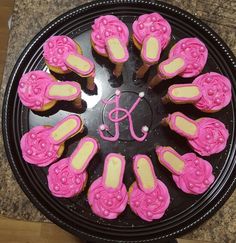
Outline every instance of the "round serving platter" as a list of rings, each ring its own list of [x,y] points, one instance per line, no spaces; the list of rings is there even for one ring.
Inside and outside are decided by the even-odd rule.
[[[219,208],[231,194],[235,186],[236,171],[235,158],[235,105],[236,100],[235,91],[236,68],[235,57],[220,37],[201,21],[184,11],[162,2],[153,2],[134,0],[122,0],[118,1],[99,1],[80,6],[60,16],[44,28],[28,45],[19,58],[11,74],[6,90],[3,105],[3,131],[6,153],[12,169],[18,182],[25,193],[38,209],[52,221],[70,232],[88,240],[96,242],[147,242],[174,237],[184,233],[203,222]],[[191,36],[200,38],[207,46],[209,53],[208,61],[202,73],[213,71],[221,73],[229,78],[232,82],[232,89],[233,95],[231,103],[223,110],[214,114],[204,114],[190,105],[163,105],[161,100],[171,83],[193,82],[193,78],[183,79],[179,77],[163,82],[155,89],[148,90],[146,80],[156,72],[154,66],[143,80],[135,80],[133,74],[135,69],[141,62],[138,52],[130,40],[129,47],[130,58],[124,67],[123,80],[114,80],[111,76],[112,66],[107,59],[100,56],[92,51],[89,37],[94,19],[102,15],[114,14],[127,24],[131,32],[131,25],[138,15],[155,11],[159,13],[168,20],[172,28],[172,40],[162,54],[161,60],[167,57],[169,50],[174,43],[182,38]],[[71,113],[79,113],[84,121],[86,128],[83,133],[74,137],[67,142],[63,157],[69,156],[82,136],[89,135],[97,138],[100,144],[100,151],[91,162],[88,168],[89,179],[83,193],[71,199],[61,199],[53,197],[49,191],[47,184],[47,175],[48,167],[40,168],[26,163],[22,157],[20,147],[20,139],[25,132],[37,125],[53,125]],[[96,68],[96,92],[92,94],[83,89],[83,109],[77,110],[70,102],[60,102],[48,112],[33,112],[22,105],[17,95],[17,88],[19,79],[23,73],[33,70],[43,70],[48,71],[43,59],[42,44],[52,35],[63,35],[69,36],[80,44],[84,54],[95,62]],[[145,222],[132,213],[128,206],[123,214],[115,220],[105,220],[98,217],[93,214],[87,202],[87,191],[92,182],[102,174],[104,158],[107,154],[113,152],[122,153],[126,158],[124,181],[128,188],[135,179],[132,169],[132,157],[138,153],[146,154],[152,159],[157,177],[167,185],[171,196],[171,203],[163,218],[152,222]],[[170,145],[182,154],[191,151],[186,140],[159,124],[162,118],[175,111],[180,111],[194,119],[205,116],[215,117],[224,123],[231,134],[226,148],[222,153],[206,158],[212,164],[216,181],[205,194],[197,196],[185,194],[177,188],[172,179],[171,174],[158,163],[154,149],[156,145]],[[138,97],[139,92],[145,91],[145,95],[143,100],[132,113],[135,128],[137,135],[141,135],[141,129],[142,125],[148,125],[150,129],[148,137],[141,143],[133,140],[127,129],[129,125],[127,119],[120,124],[120,139],[116,142],[103,141],[99,136],[97,130],[100,124],[105,123],[111,127],[111,136],[114,132],[113,125],[107,118],[107,114],[113,108],[102,103],[101,99],[112,99],[117,88],[121,91],[121,107],[129,109]],[[84,81],[75,75],[55,76],[62,80],[76,80],[84,86]]]

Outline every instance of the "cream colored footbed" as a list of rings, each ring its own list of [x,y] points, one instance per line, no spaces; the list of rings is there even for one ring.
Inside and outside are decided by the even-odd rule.
[[[137,164],[137,168],[138,174],[142,183],[143,187],[148,190],[149,189],[153,189],[155,185],[155,178],[153,178],[152,172],[149,164],[147,160],[143,158],[142,158],[138,160]]]
[[[107,172],[105,180],[105,184],[108,188],[109,187],[116,189],[118,187],[120,179],[122,166],[122,162],[121,162],[120,158],[115,157],[111,157],[110,156],[109,161],[107,164]]]
[[[76,68],[77,69],[81,70],[83,72],[87,72],[91,68],[90,63],[86,61],[78,56],[75,56],[71,54],[69,54],[67,58],[66,59],[66,60],[71,66]]]
[[[193,135],[196,133],[197,129],[196,125],[192,123],[186,119],[180,116],[176,116],[176,121],[175,123],[176,127],[188,134]]]
[[[52,136],[55,141],[59,141],[65,137],[68,135],[66,134],[68,134],[75,129],[78,124],[77,125],[77,120],[73,119],[69,119],[67,120],[58,127],[57,128],[57,129],[52,132]]]
[[[198,87],[194,86],[189,86],[185,87],[177,87],[172,90],[172,92],[171,92],[174,97],[183,98],[191,98],[196,96],[200,94]]]
[[[112,38],[108,40],[107,44],[109,47],[109,49],[111,53],[115,59],[123,59],[125,56],[125,52],[123,47],[120,42],[117,38]]]
[[[159,49],[158,43],[156,39],[154,37],[150,37],[147,41],[146,46],[146,56],[151,59],[155,59],[157,56]]]
[[[166,73],[170,73],[171,74],[175,72],[184,66],[184,60],[181,58],[175,58],[174,60],[169,63],[165,65],[164,66],[163,68]]]
[[[85,163],[88,159],[94,148],[94,146],[93,142],[89,141],[88,141],[84,143],[80,149],[74,157],[73,156],[72,163],[72,167],[78,170],[82,169]]]
[[[58,85],[60,84],[55,84],[51,86],[49,90],[49,95],[53,97],[53,96],[57,96],[66,97],[73,95],[77,93],[77,89],[73,86],[68,84],[62,85],[63,84]]]
[[[173,167],[176,171],[181,172],[183,170],[184,166],[184,162],[180,159],[174,154],[168,151],[166,151],[165,153],[164,151],[163,157],[165,161]]]

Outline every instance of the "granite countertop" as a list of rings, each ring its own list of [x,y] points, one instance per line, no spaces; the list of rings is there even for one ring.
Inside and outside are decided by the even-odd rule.
[[[39,31],[52,20],[59,15],[79,5],[91,1],[81,0],[53,0],[37,1],[37,7],[34,0],[15,0],[15,5],[12,20],[12,26],[10,34],[9,45],[1,92],[1,101],[3,96],[6,84],[14,64],[22,50],[32,38]],[[188,11],[204,21],[220,35],[236,55],[236,34],[235,30],[236,24],[236,2],[233,0],[207,0],[168,0],[167,2],[177,6]],[[12,173],[6,158],[2,138],[0,141],[0,156],[1,160],[0,167],[0,214],[17,219],[22,219],[36,221],[48,221],[31,203],[19,187]],[[211,218],[196,229],[182,237],[186,239],[195,239],[218,242],[235,242],[236,238],[236,192],[234,192],[230,198],[220,210]]]

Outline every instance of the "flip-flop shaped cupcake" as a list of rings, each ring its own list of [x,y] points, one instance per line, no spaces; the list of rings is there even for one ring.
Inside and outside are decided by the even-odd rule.
[[[197,38],[184,38],[176,43],[171,49],[169,53],[169,58],[159,64],[157,73],[149,82],[149,87],[152,88],[158,84],[163,80],[172,78],[178,75],[184,78],[194,77],[200,74],[204,67],[206,63],[208,56],[208,51],[204,43]]]
[[[72,71],[78,74],[79,76],[87,78],[87,89],[92,90],[95,88],[94,80],[95,72],[95,65],[91,60],[86,57],[82,55],[82,50],[78,43],[77,43],[67,36],[62,35],[60,36],[52,36],[48,39],[46,41],[43,46],[43,55],[48,68],[54,72],[61,74],[67,73]]]
[[[210,72],[199,76],[190,84],[181,84],[171,85],[168,90],[167,94],[162,98],[163,103],[171,102],[177,104],[192,104],[198,109],[205,112],[211,113],[216,112],[227,106],[230,103],[232,95],[231,92],[231,84],[228,78],[220,74],[214,72]]]
[[[136,181],[130,186],[129,191],[129,204],[132,211],[141,218],[146,221],[152,221],[156,219],[160,219],[164,214],[169,205],[170,201],[170,196],[167,188],[163,182],[162,182],[156,177],[152,163],[149,157],[141,154],[134,157],[133,165],[133,169],[136,177]]]
[[[69,115],[54,126],[37,126],[31,129],[29,132],[25,133],[21,139],[20,144],[22,152],[23,157],[26,162],[42,167],[42,166],[46,166],[57,160],[62,154],[64,150],[64,142],[70,138],[83,131],[84,126],[80,116],[76,115]]]
[[[169,147],[165,147],[159,146],[161,147],[156,147],[156,152],[159,160],[161,164],[167,168],[172,174],[173,179],[179,189],[186,193],[196,195],[204,193],[211,185],[214,182],[215,178],[212,172],[212,168],[211,164],[207,161],[197,156],[193,153],[187,153],[182,156],[176,152],[173,148]]]
[[[17,91],[20,99],[23,104],[27,107],[33,110],[40,111],[45,111],[51,109],[57,102],[61,100],[70,101],[74,101],[79,108],[81,105],[81,86],[77,82],[67,81],[62,82],[58,81],[50,74],[43,71],[32,71],[27,73],[22,76],[19,82]]]
[[[69,198],[77,195],[82,192],[86,185],[88,175],[87,174],[86,169],[88,165],[94,156],[98,152],[99,146],[97,140],[91,137],[83,137],[80,141],[76,148],[72,154],[72,155],[57,162],[53,164],[49,167],[47,179],[48,179],[48,185],[51,192],[54,196],[59,197]]]
[[[137,70],[136,74],[138,78],[142,78],[149,69],[151,65],[156,64],[159,60],[161,52],[168,44],[171,38],[171,27],[167,20],[164,19],[160,14],[156,13],[152,13],[150,14],[146,14],[139,16],[137,20],[135,20],[132,26],[133,32],[133,40],[134,44],[141,52],[141,57],[144,64]]]
[[[88,201],[94,214],[98,215],[100,217],[107,219],[114,219],[118,217],[125,209],[127,205],[128,199],[128,195],[126,187],[123,182],[123,178],[125,166],[125,159],[122,155],[114,153],[109,153],[105,159],[104,168],[102,177],[100,177],[93,182],[89,189],[88,194]]]
[[[229,135],[228,131],[223,123],[216,119],[207,117],[200,118],[196,120],[191,119],[180,112],[176,112],[169,115],[160,122],[164,125],[169,125],[170,129],[174,131],[187,139],[190,145],[194,151],[203,156],[207,156],[218,153],[224,150],[226,146]]]
[[[124,63],[128,60],[129,54],[127,48],[128,43],[129,39],[129,32],[127,26],[120,20],[116,16],[110,15],[104,15],[106,16],[101,16],[95,19],[94,23],[92,26],[91,41],[93,48],[98,54],[109,58],[110,61],[115,64],[115,68],[113,74],[117,77],[121,76],[123,68]]]

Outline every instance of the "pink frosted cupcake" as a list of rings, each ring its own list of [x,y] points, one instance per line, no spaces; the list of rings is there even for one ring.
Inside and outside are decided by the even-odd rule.
[[[31,129],[29,132],[25,133],[21,139],[20,144],[22,152],[23,157],[26,162],[42,167],[42,166],[46,166],[57,160],[62,154],[64,150],[64,142],[68,139],[74,136],[78,133],[83,131],[84,126],[80,116],[76,115],[70,115],[65,118],[56,124],[54,127],[50,126],[37,126]]]
[[[170,196],[167,188],[164,183],[157,179],[154,170],[152,163],[149,157],[145,155],[137,155],[134,157],[133,168],[137,182],[135,182],[130,186],[129,191],[129,204],[133,212],[141,218],[146,221],[152,221],[156,219],[160,219],[164,214],[169,205],[170,201]]]
[[[180,112],[176,112],[171,114],[167,117],[163,119],[161,123],[164,125],[169,125],[170,129],[174,131],[187,139],[190,145],[194,151],[203,156],[209,156],[220,152],[224,150],[226,146],[229,135],[228,131],[223,123],[216,119],[212,118],[205,117],[195,120],[189,118]]]
[[[83,137],[80,141],[76,148],[70,157],[61,160],[53,164],[49,167],[48,174],[47,179],[48,177],[48,185],[51,192],[54,196],[67,198],[72,197],[81,193],[86,185],[87,179],[87,174],[86,169],[89,163],[98,151],[99,147],[98,142],[94,138],[90,137]]]
[[[169,53],[169,58],[159,64],[157,74],[149,82],[149,87],[151,88],[155,86],[161,82],[161,81],[166,79],[170,79],[178,75],[184,78],[188,78],[196,76],[200,74],[204,67],[206,63],[208,56],[208,51],[204,43],[197,38],[184,38],[176,43],[171,49]]]
[[[123,178],[125,166],[125,158],[119,154],[111,153],[106,156],[104,166],[103,175],[94,181],[90,187],[88,193],[88,201],[94,214],[98,215],[100,217],[107,219],[114,219],[118,217],[125,209],[127,205],[128,199],[128,195],[126,187],[123,182]]]
[[[82,51],[79,45],[73,40],[67,36],[62,35],[60,36],[52,36],[48,39],[46,41],[43,46],[43,55],[46,63],[50,70],[57,73],[62,74],[67,73],[72,71],[76,73],[82,77],[87,77],[87,87],[89,90],[93,90],[95,86],[94,82],[95,70],[95,66],[93,62],[86,57],[82,55]]]
[[[93,48],[98,54],[109,58],[110,61],[115,64],[115,68],[113,74],[118,78],[122,73],[123,68],[123,64],[128,60],[129,54],[127,48],[128,43],[129,39],[129,32],[127,26],[120,20],[116,16],[110,15],[105,15],[95,19],[94,23],[92,26],[91,41]]]
[[[142,78],[148,70],[150,66],[156,64],[159,60],[161,52],[168,44],[171,38],[171,27],[167,20],[164,19],[160,14],[156,13],[152,13],[150,14],[146,14],[139,16],[137,20],[135,20],[132,26],[133,32],[133,40],[134,44],[141,52],[141,57],[144,64],[138,69],[136,73],[138,78]]]
[[[231,84],[228,78],[220,74],[213,72],[212,72],[201,75],[194,80],[192,84],[181,84],[173,85],[169,87],[167,95],[162,98],[164,103],[172,102],[176,104],[186,104],[190,103],[200,110],[206,112],[211,113],[216,112],[227,106],[230,103],[232,95],[231,92]]]
[[[215,178],[212,172],[212,168],[211,164],[207,161],[197,156],[193,153],[187,153],[181,156],[174,149],[170,147],[157,147],[156,152],[159,160],[161,164],[167,168],[172,174],[173,179],[178,187],[179,188],[186,193],[190,194],[194,194],[196,195],[204,193],[210,186],[214,182]]]
[[[76,82],[68,81],[61,82],[56,80],[52,75],[43,71],[32,71],[23,75],[20,80],[17,91],[20,99],[23,104],[27,107],[33,110],[40,111],[45,111],[53,107],[59,100],[74,101],[81,106],[81,89],[80,85]]]

